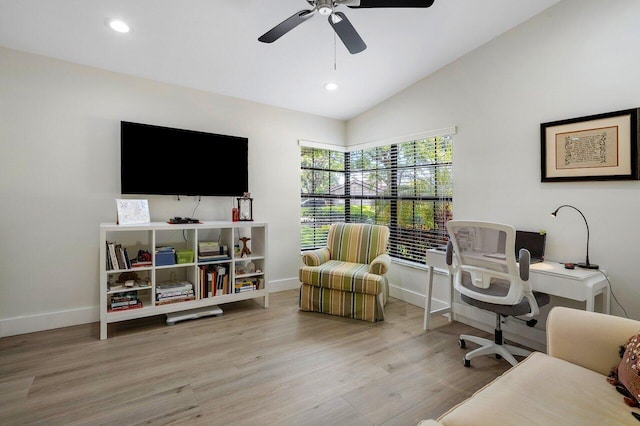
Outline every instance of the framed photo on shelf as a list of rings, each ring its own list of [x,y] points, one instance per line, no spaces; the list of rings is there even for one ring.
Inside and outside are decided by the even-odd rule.
[[[117,211],[117,224],[122,225],[145,224],[150,223],[150,215],[149,211],[148,200],[126,199],[116,199]]]
[[[541,182],[604,180],[638,180],[638,149],[639,141],[638,114],[640,108],[638,108],[544,123],[540,124],[541,136]]]

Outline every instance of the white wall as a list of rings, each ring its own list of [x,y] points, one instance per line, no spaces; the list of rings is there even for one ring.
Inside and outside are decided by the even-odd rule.
[[[590,223],[590,260],[608,270],[614,293],[632,318],[640,318],[640,290],[636,260],[640,238],[638,222],[640,207],[640,181],[540,183],[540,123],[631,108],[640,107],[640,55],[636,54],[640,41],[640,2],[636,0],[615,0],[604,3],[596,0],[565,0],[538,16],[474,51],[349,122],[347,126],[347,140],[350,145],[456,125],[458,130],[454,138],[454,218],[483,219],[510,223],[521,229],[548,231],[547,258],[562,261],[584,261],[586,234],[584,222],[577,212],[564,208],[554,220],[549,213],[562,204],[571,204],[581,209]],[[394,282],[403,282],[396,294],[424,293],[426,274],[417,279],[401,279],[416,273],[396,269]],[[612,312],[617,315],[625,314],[613,300]],[[438,288],[436,293],[443,297],[443,288]]]
[[[116,221],[115,199],[120,197],[119,127],[122,120],[249,137],[249,187],[254,199],[254,219],[269,222],[270,257],[267,265],[273,289],[298,287],[297,272],[299,265],[299,138],[341,145],[345,144],[345,122],[333,120],[141,79],[0,48],[0,200],[2,211],[0,223],[0,337],[99,320],[98,223]],[[174,216],[193,216],[206,220],[231,220],[231,197],[204,197],[194,215],[197,199],[190,197],[151,196],[149,200],[152,220],[163,221]],[[194,165],[199,162],[194,152]],[[173,147],[157,147],[165,151]]]

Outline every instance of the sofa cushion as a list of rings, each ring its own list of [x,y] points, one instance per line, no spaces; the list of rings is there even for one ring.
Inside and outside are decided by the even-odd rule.
[[[318,266],[302,266],[299,270],[299,278],[302,283],[324,288],[376,295],[380,293],[383,288],[383,284],[386,279],[384,276],[369,273],[369,265],[335,260],[330,260]]]
[[[592,425],[605,425],[638,424],[630,413],[634,410],[623,402],[619,394],[605,379],[603,375],[560,359],[554,358],[540,352],[535,352],[489,384],[478,391],[469,399],[453,408],[438,419],[444,425]]]

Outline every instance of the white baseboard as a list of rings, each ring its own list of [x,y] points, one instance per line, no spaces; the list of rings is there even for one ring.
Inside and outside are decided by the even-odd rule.
[[[425,295],[409,290],[399,287],[395,286],[390,283],[389,286],[389,295],[395,298],[422,308],[424,308],[425,304]],[[435,298],[432,301],[432,311],[435,310],[447,307],[449,303]]]
[[[269,281],[269,293],[273,293],[283,291],[295,289],[299,289],[301,284],[298,278],[282,279],[281,280]]]
[[[65,327],[95,322],[99,321],[99,309],[97,306],[56,312],[11,318],[4,319],[0,320],[0,337],[4,337],[29,333]]]

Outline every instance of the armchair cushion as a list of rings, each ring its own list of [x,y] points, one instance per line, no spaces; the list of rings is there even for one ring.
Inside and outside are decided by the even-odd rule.
[[[380,293],[385,278],[381,275],[369,273],[369,265],[334,260],[330,260],[320,265],[311,267],[304,266],[299,269],[299,278],[302,283],[312,284],[317,287],[325,288],[376,295]]]
[[[389,235],[389,229],[385,226],[378,226],[365,224],[349,223],[337,223],[332,225],[328,235],[327,244],[330,254],[331,259],[354,263],[369,264],[380,254],[385,253]]]

